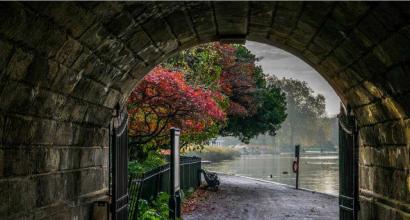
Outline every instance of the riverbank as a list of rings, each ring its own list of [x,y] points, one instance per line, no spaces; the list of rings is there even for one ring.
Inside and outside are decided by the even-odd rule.
[[[221,181],[220,189],[216,192],[199,189],[197,193],[201,195],[200,200],[193,209],[188,209],[183,215],[183,220],[218,219],[285,219],[289,220],[298,219],[306,219],[325,220],[338,219],[339,214],[338,209],[338,198],[334,196],[302,190],[296,190],[287,186],[243,177],[219,174]]]
[[[232,160],[228,160],[215,163],[204,164],[204,169],[228,174],[232,174],[281,183],[294,186],[295,184],[296,175],[292,172],[292,165],[294,158],[294,154],[264,154],[262,155],[242,155]],[[339,190],[339,164],[337,155],[321,154],[302,154],[300,160],[300,164],[299,187],[309,189],[318,192],[322,192],[337,195]]]

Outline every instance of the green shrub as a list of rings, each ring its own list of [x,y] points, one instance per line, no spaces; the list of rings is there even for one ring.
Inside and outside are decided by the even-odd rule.
[[[139,210],[138,215],[138,219],[147,220],[167,220],[169,216],[169,205],[168,207],[169,196],[166,192],[161,192],[157,195],[156,199],[151,202],[145,201],[147,200],[140,199],[138,204]]]
[[[132,176],[139,176],[143,174],[143,173],[156,168],[166,163],[164,156],[159,154],[158,152],[152,151],[153,152],[149,152],[147,157],[144,161],[140,161],[136,160],[128,162],[128,167],[129,175]]]

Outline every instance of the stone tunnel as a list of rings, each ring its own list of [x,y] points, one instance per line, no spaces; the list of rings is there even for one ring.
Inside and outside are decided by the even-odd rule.
[[[216,2],[14,2],[1,2],[0,9],[0,214],[2,219],[91,219],[93,202],[108,194],[108,163],[109,125],[115,105],[126,101],[129,94],[138,81],[157,64],[178,51],[203,43],[215,41],[232,42],[256,41],[281,48],[299,57],[318,71],[334,89],[345,105],[351,106],[358,120],[360,136],[359,178],[360,190],[360,219],[410,219],[410,40],[410,4],[403,2]]]

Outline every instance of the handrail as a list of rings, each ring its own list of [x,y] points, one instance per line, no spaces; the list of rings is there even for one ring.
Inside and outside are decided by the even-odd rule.
[[[143,174],[142,173],[143,178],[137,178],[131,177],[131,181],[133,182],[135,181],[137,182],[144,181],[153,177],[159,174],[167,171],[171,168],[169,168],[169,163],[167,163],[151,170],[147,171]],[[180,166],[185,165],[189,165],[194,164],[201,163],[201,158],[193,157],[195,158],[187,158],[190,160],[196,160],[194,161],[186,162],[182,162],[181,161]],[[154,171],[156,171],[155,173],[149,174]],[[145,175],[150,174],[147,176]],[[163,168],[166,167],[165,169]],[[158,171],[155,170],[160,170]]]

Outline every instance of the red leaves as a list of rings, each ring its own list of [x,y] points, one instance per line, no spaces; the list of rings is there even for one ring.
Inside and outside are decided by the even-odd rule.
[[[185,132],[200,132],[207,126],[212,124],[216,121],[224,121],[226,116],[224,112],[219,106],[217,102],[223,97],[219,92],[214,92],[197,87],[197,88],[191,86],[186,83],[183,73],[175,71],[171,71],[165,68],[158,66],[152,70],[132,92],[128,100],[130,120],[130,132],[131,136],[158,135],[163,131],[167,131],[170,127],[175,126],[181,128]]]
[[[230,45],[226,45],[216,44],[216,46],[220,50],[223,56],[223,71],[221,75],[220,82],[222,94],[223,93],[230,98],[230,104],[227,113],[231,115],[246,117],[244,116],[250,116],[256,113],[256,101],[253,97],[253,94],[256,89],[256,83],[255,85],[254,75],[255,65],[254,61],[245,61],[238,59],[233,59],[237,57],[235,56],[236,48]]]

